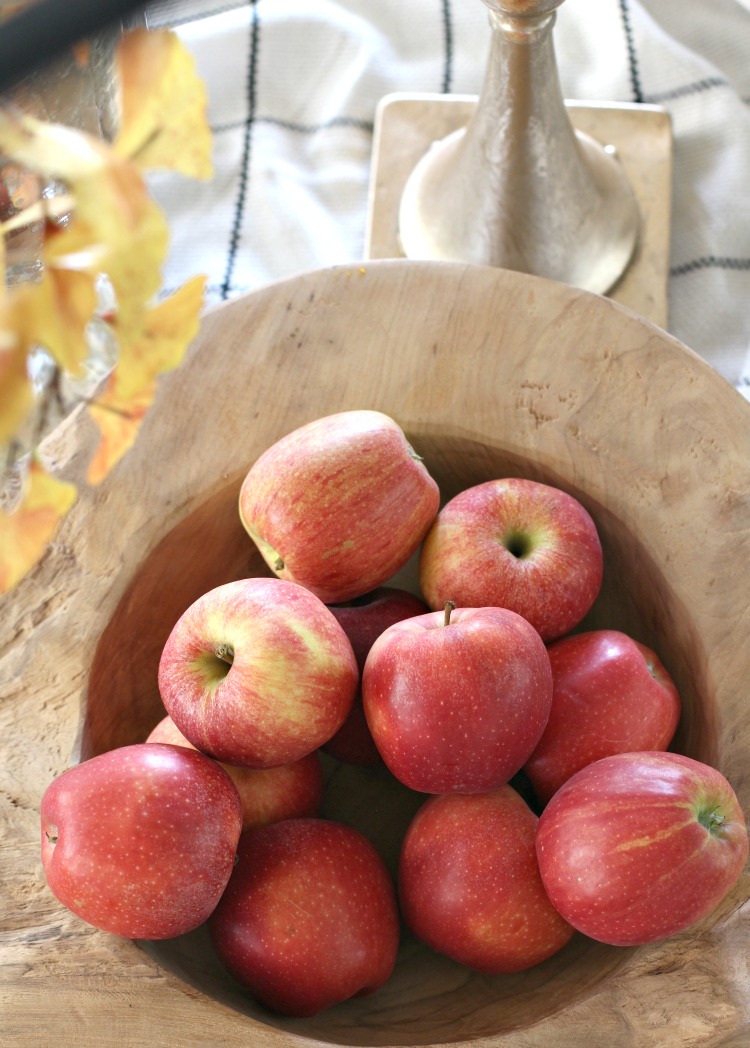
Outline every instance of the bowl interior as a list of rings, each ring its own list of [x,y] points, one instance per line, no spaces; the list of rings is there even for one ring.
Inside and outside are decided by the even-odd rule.
[[[141,945],[164,966],[211,997],[273,1029],[300,1035],[338,1045],[412,1045],[467,1042],[531,1025],[587,995],[622,966],[630,963],[636,951],[603,946],[577,935],[561,953],[526,973],[494,977],[476,974],[426,949],[405,932],[396,969],[388,984],[372,996],[346,1002],[313,1019],[289,1020],[262,1009],[226,974],[211,950],[204,928],[178,939]],[[156,685],[159,656],[171,628],[188,605],[206,590],[233,579],[269,573],[240,524],[236,503],[244,470],[227,477],[225,484],[168,532],[141,565],[102,634],[90,670],[81,745],[82,759],[119,745],[142,741],[164,713]],[[436,425],[409,435],[439,485],[444,501],[471,484],[503,476],[524,476],[559,486],[579,498],[596,520],[604,548],[605,574],[601,595],[580,628],[618,627],[656,650],[676,681],[683,700],[683,716],[673,748],[708,763],[715,762],[717,745],[716,708],[706,669],[706,653],[690,613],[649,553],[647,536],[634,534],[607,506],[595,502],[561,476],[498,443],[484,443],[450,434]],[[372,839],[394,871],[402,834],[424,797],[403,787],[385,771],[345,766],[328,757],[324,815],[354,825]],[[414,589],[414,562],[393,580]],[[113,661],[110,653],[116,649],[124,656]]]

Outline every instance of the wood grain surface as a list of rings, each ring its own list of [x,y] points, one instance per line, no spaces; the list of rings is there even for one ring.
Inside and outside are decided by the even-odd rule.
[[[287,1020],[261,1009],[221,971],[202,930],[166,943],[138,944],[99,932],[61,908],[46,886],[39,857],[39,802],[46,785],[71,763],[117,745],[142,740],[162,714],[155,670],[165,637],[183,609],[210,586],[264,570],[237,518],[240,479],[261,450],[297,425],[334,411],[367,407],[386,411],[402,425],[448,498],[466,485],[517,473],[559,485],[583,500],[597,521],[606,554],[605,584],[585,625],[623,628],[657,650],[679,684],[685,708],[676,748],[720,767],[750,812],[750,409],[741,396],[695,355],[646,321],[609,300],[521,274],[454,264],[379,261],[299,275],[209,312],[182,368],[165,378],[135,446],[98,489],[85,489],[37,568],[0,604],[0,1042],[4,1048],[142,1048],[464,1045],[480,1048],[727,1048],[750,1044],[750,880],[747,873],[711,918],[669,941],[633,950],[609,948],[578,937],[560,954],[528,973],[489,979],[436,956],[405,936],[395,975],[381,991],[308,1020]],[[329,764],[326,814],[357,825],[372,836],[393,868],[404,826],[421,800],[383,773]],[[81,478],[91,437],[81,421],[66,475]]]

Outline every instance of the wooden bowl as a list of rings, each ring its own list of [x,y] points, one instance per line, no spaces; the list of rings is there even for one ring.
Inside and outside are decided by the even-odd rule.
[[[162,715],[155,674],[164,640],[182,610],[207,588],[265,570],[239,522],[235,503],[243,473],[264,448],[299,424],[339,410],[368,407],[387,412],[403,426],[448,498],[467,485],[503,475],[524,475],[560,486],[580,498],[598,522],[606,557],[605,585],[586,625],[620,627],[657,650],[679,684],[685,708],[676,747],[723,770],[750,812],[750,724],[748,719],[750,554],[750,411],[742,398],[704,362],[665,333],[608,300],[523,274],[455,264],[386,261],[309,273],[250,294],[209,313],[183,367],[165,379],[135,447],[99,488],[84,491],[37,570],[3,601],[1,663],[4,685],[0,809],[5,909],[0,954],[3,1043],[114,1046],[366,1046],[469,1045],[475,1048],[600,1045],[641,1047],[749,1044],[750,989],[746,960],[750,929],[747,874],[711,918],[671,940],[638,949],[612,948],[578,937],[557,956],[527,973],[490,979],[437,956],[405,936],[395,974],[382,990],[308,1020],[287,1020],[258,1007],[220,968],[202,930],[174,941],[141,945],[96,931],[61,908],[46,887],[38,855],[38,805],[43,790],[71,761],[142,739]],[[364,828],[394,864],[401,833],[421,799],[383,773],[331,765],[326,813]],[[83,469],[86,439],[69,470]]]

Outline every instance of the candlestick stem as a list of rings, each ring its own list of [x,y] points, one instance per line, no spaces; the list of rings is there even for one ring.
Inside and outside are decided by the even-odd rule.
[[[638,239],[639,217],[635,196],[613,148],[573,129],[562,95],[553,44],[552,29],[561,0],[483,0],[488,8],[492,38],[485,81],[469,125],[433,144],[412,172],[403,193],[399,215],[399,238],[406,257],[474,262],[534,273],[601,293],[610,289],[628,266]]]

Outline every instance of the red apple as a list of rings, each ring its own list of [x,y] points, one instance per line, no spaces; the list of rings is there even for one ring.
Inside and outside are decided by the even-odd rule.
[[[251,767],[267,767],[297,761],[322,745],[341,727],[351,709],[360,676],[351,644],[332,613],[317,597],[299,585],[277,579],[251,578],[222,585],[203,595],[182,614],[167,640],[159,663],[158,682],[163,705],[182,733],[196,748],[220,761]]]
[[[361,833],[340,823],[319,819],[301,819],[282,822],[242,834],[238,850],[238,861],[224,895],[208,923],[216,953],[232,975],[267,1007],[287,1015],[311,1016],[343,1000],[373,992],[388,979],[394,966],[399,942],[399,918],[393,881],[377,851]]]
[[[319,751],[314,751],[297,761],[268,768],[248,768],[226,764],[221,764],[234,783],[241,799],[243,816],[242,829],[246,830],[290,818],[316,816],[320,810],[323,792],[323,772]],[[168,714],[154,728],[145,741],[149,743],[163,743],[195,748],[180,731]]]
[[[559,789],[540,816],[536,845],[543,884],[554,906],[572,926],[592,938],[614,945],[637,945],[664,939],[693,925],[712,912],[731,890],[744,867],[748,853],[748,836],[744,817],[731,785],[719,771],[691,758],[668,752],[632,752],[606,757],[581,769]]]
[[[330,609],[344,630],[352,645],[360,672],[364,669],[365,660],[375,640],[391,625],[406,618],[424,614],[429,610],[423,601],[408,591],[393,587],[380,587],[370,593],[352,600],[345,604],[331,605]],[[352,709],[342,728],[322,747],[325,752],[346,763],[361,764],[372,764],[380,761],[380,756],[367,725],[359,689]]]
[[[226,772],[212,759],[186,748],[166,745],[138,744],[123,747],[98,755],[62,773],[47,787],[41,802],[41,857],[50,890],[68,909],[101,930],[130,938],[163,939],[186,933],[204,922],[217,904],[232,871],[241,825],[241,803],[235,787]]]
[[[566,637],[548,647],[553,677],[553,697],[549,720],[541,739],[524,768],[539,801],[544,805],[559,787],[579,769],[600,758],[627,751],[666,750],[673,737],[680,717],[681,703],[677,688],[655,652],[620,631],[599,630]]]
[[[442,508],[425,539],[420,556],[419,574],[420,586],[430,608],[440,609],[448,599],[463,607],[499,606],[508,608],[527,618],[546,642],[570,632],[589,610],[599,592],[603,575],[603,554],[595,524],[586,509],[572,496],[551,486],[517,477],[486,482],[462,491]]]
[[[509,610],[491,607],[447,610],[406,619],[389,627],[375,642],[367,658],[362,679],[363,703],[368,724],[385,764],[398,779],[413,790],[429,793],[473,793],[491,790],[507,782],[521,768],[537,744],[548,719],[552,696],[552,678],[547,649],[536,631],[524,618]]]
[[[573,930],[552,906],[542,884],[534,846],[537,817],[512,787],[505,785],[492,792],[468,796],[450,795],[430,798],[417,813],[404,838],[399,865],[398,886],[402,915],[410,930],[433,949],[481,972],[492,974],[517,972],[538,964],[560,950],[573,935]]]
[[[327,603],[340,602],[374,589],[400,569],[414,553],[438,511],[439,493],[436,484],[394,420],[375,410],[352,410],[320,418],[283,437],[262,454],[248,471],[240,492],[240,518],[268,564],[279,577],[304,585]]]

